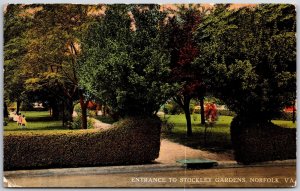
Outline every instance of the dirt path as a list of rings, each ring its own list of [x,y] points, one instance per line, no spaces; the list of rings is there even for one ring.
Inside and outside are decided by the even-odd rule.
[[[234,161],[232,154],[226,153],[212,153],[212,152],[195,149],[176,143],[171,141],[167,139],[161,139],[161,144],[159,158],[154,161],[165,164],[169,164],[176,163],[176,159],[177,160],[188,158],[202,158],[214,160],[219,161]],[[98,129],[105,130],[113,127],[111,124],[104,123],[96,119],[92,119],[94,120],[94,127]]]
[[[225,154],[213,153],[206,151],[195,149],[193,149],[189,147],[172,142],[170,140],[166,139],[161,139],[161,144],[159,158],[155,160],[156,162],[169,164],[172,163],[176,163],[176,159],[177,160],[188,158],[202,158],[214,160],[219,161],[233,161],[234,159],[232,155],[230,154]]]
[[[94,128],[104,130],[106,130],[113,127],[112,126],[111,124],[104,123],[94,118],[93,119],[93,124]]]

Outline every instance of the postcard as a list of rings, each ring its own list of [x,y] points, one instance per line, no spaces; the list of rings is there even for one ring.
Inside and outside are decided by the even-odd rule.
[[[3,29],[4,34],[3,143],[4,154],[3,163],[3,187],[72,188],[76,187],[87,188],[233,188],[287,188],[296,186],[296,116],[297,112],[296,85],[296,10],[293,4],[94,4],[66,4],[8,4],[3,7],[4,20]]]

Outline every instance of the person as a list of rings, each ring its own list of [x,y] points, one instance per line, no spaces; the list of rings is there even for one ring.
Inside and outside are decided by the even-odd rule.
[[[18,118],[17,116],[17,122],[18,126],[21,126],[22,124],[22,116],[20,112],[18,116],[17,114]]]
[[[22,128],[26,128],[27,124],[27,122],[25,118],[25,115],[23,115],[22,118],[22,123],[21,121],[22,127]]]

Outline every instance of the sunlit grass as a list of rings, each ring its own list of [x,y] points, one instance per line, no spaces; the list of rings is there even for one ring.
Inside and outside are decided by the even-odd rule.
[[[230,124],[233,118],[234,117],[228,116],[219,116],[216,124],[212,127],[207,127],[206,140],[205,142],[205,126],[200,124],[200,115],[195,116],[195,114],[191,116],[192,127],[193,131],[193,137],[186,137],[186,121],[184,113],[179,115],[166,115],[164,119],[167,119],[169,123],[173,123],[174,127],[170,133],[164,133],[163,136],[174,141],[194,148],[201,149],[206,149],[216,151],[225,151],[232,148],[231,142],[230,131]],[[296,124],[291,121],[273,120],[272,122],[280,126],[284,127],[295,128]]]
[[[43,130],[67,130],[66,128],[62,126],[62,121],[60,120],[52,120],[50,115],[48,111],[37,111],[21,111],[21,114],[26,116],[27,125],[26,128],[22,128],[22,127],[17,125],[17,122],[13,121],[8,122],[8,126],[4,126],[4,131],[24,131]]]

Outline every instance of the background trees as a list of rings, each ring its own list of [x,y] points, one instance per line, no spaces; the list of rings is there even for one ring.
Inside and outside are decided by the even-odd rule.
[[[30,18],[26,16],[21,16],[24,11],[20,5],[8,5],[5,12],[4,33],[4,91],[4,103],[11,101],[15,101],[17,104],[16,108],[16,112],[19,113],[20,106],[22,101],[26,99],[26,89],[24,84],[27,77],[26,74],[27,69],[24,66],[24,56],[27,54],[26,45],[27,44],[26,33],[32,25]]]
[[[7,95],[13,95],[17,97],[18,104],[21,100],[24,92],[32,93],[31,101],[44,101],[51,109],[53,118],[63,118],[63,123],[72,121],[74,102],[79,99],[82,107],[82,128],[87,128],[86,115],[86,110],[87,100],[82,88],[79,87],[77,70],[78,68],[77,59],[80,53],[80,36],[85,27],[96,17],[90,12],[99,10],[100,6],[78,5],[35,4],[33,5],[9,5],[5,14],[6,25],[6,29],[5,33],[6,37],[5,59],[7,70],[5,75],[7,79],[6,85],[10,87],[5,90]],[[10,32],[15,30],[20,32]],[[12,102],[15,99],[11,98]],[[8,92],[13,91],[13,93]]]
[[[295,14],[294,7],[289,5],[263,5],[252,8],[241,8],[237,10],[230,10],[227,5],[218,5],[204,17],[206,12],[196,7],[183,7],[173,12],[173,17],[167,17],[168,12],[162,11],[158,5],[107,5],[105,13],[93,15],[92,11],[104,11],[101,6],[73,5],[35,5],[8,5],[5,14],[5,99],[20,102],[30,93],[34,93],[33,100],[43,100],[51,106],[53,117],[59,117],[63,113],[67,121],[72,121],[73,103],[81,100],[83,128],[86,128],[86,105],[90,97],[110,106],[114,114],[122,116],[129,115],[151,114],[158,110],[161,104],[171,97],[175,97],[186,113],[188,135],[192,134],[189,111],[189,102],[192,97],[203,98],[206,87],[212,94],[225,101],[228,107],[239,115],[257,120],[270,120],[285,106],[295,101],[295,42]]]

